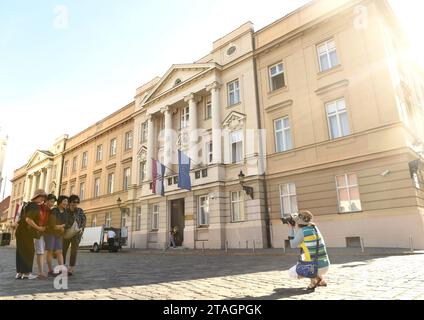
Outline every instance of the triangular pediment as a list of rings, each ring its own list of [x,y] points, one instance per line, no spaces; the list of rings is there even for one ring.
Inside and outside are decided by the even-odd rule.
[[[53,160],[54,155],[49,152],[38,150],[32,155],[32,156],[28,162],[27,167],[28,168],[30,168],[34,166],[47,159],[52,160]]]
[[[199,76],[205,72],[212,69],[216,67],[216,63],[196,63],[192,64],[185,64],[173,65],[166,73],[151,91],[144,99],[144,104],[160,96],[165,93],[169,92],[178,87]]]
[[[140,162],[141,160],[142,162],[147,160],[147,148],[144,146],[142,146],[137,153],[137,156]]]
[[[243,126],[246,116],[245,114],[236,111],[232,111],[231,113],[227,115],[223,122],[223,127],[225,128],[229,128],[233,130],[237,128],[239,128]]]

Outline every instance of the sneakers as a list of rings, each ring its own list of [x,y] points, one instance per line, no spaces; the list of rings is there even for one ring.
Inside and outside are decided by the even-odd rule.
[[[21,279],[34,280],[38,278],[38,276],[31,274],[25,274],[23,275],[22,275]]]
[[[17,273],[15,277],[16,280],[21,279],[22,279],[22,274],[21,273]]]

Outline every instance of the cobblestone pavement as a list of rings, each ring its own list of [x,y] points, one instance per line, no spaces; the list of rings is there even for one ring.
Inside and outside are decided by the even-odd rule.
[[[309,280],[297,280],[289,279],[287,270],[296,263],[297,258],[295,254],[258,254],[226,255],[225,252],[214,254],[165,254],[160,252],[126,251],[117,254],[104,252],[100,253],[79,252],[78,266],[75,275],[68,279],[68,290],[56,290],[53,285],[54,279],[44,280],[14,280],[15,249],[0,248],[0,300],[34,300],[116,299],[167,300],[224,300],[228,299],[275,300],[283,299],[296,300],[303,299],[322,300],[373,300],[377,299],[424,300],[424,254],[394,256],[337,254],[330,257],[332,264],[327,280],[330,285],[326,288],[318,288],[313,294],[303,291]]]

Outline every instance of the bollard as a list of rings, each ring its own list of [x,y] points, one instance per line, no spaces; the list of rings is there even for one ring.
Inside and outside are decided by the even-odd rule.
[[[286,253],[286,241],[283,241],[283,251],[285,255]]]
[[[239,241],[239,249],[241,249],[241,241]]]
[[[411,235],[409,241],[410,239],[410,249],[411,253],[414,253],[414,249],[413,238]]]
[[[225,241],[225,250],[227,254],[228,252],[228,248],[229,246],[228,241]]]
[[[360,238],[361,248],[362,253],[366,252],[365,251],[364,241],[362,237]]]
[[[256,250],[255,245],[255,240],[253,240],[253,252],[255,255],[255,248]]]
[[[204,243],[205,242],[202,242],[202,250],[203,254],[205,250]]]
[[[248,240],[246,240],[246,249],[248,249]]]

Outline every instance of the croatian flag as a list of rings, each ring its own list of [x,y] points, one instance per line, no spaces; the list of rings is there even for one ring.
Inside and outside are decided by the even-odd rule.
[[[152,164],[152,170],[153,184],[152,189],[153,193],[157,194],[158,195],[164,196],[165,192],[164,187],[164,182],[165,166],[160,163],[159,161],[152,159],[153,163]]]
[[[190,169],[191,159],[180,150],[178,150],[179,169],[178,180],[178,187],[182,189],[185,189],[191,191],[192,187],[191,184],[190,173]]]

